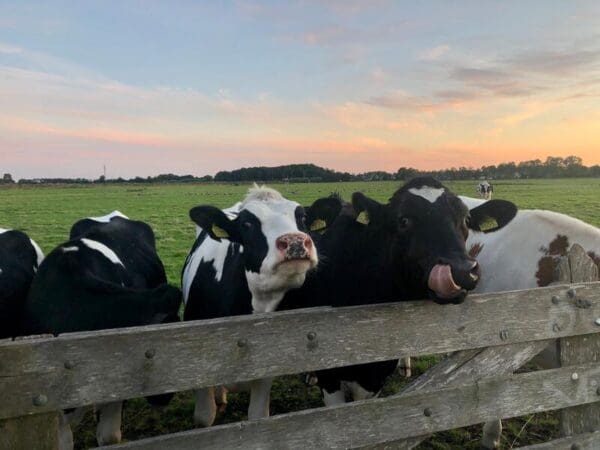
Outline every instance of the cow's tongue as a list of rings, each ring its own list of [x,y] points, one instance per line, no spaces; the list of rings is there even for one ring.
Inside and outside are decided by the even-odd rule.
[[[456,296],[462,289],[454,282],[451,271],[451,266],[439,264],[433,267],[430,273],[428,281],[428,287],[440,298],[448,299]]]

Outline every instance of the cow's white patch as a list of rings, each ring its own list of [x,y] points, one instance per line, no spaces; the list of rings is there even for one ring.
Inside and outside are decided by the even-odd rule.
[[[88,247],[101,253],[114,264],[119,264],[124,267],[124,265],[115,252],[108,247],[104,244],[100,242],[85,238],[79,240]]]
[[[423,186],[419,188],[413,188],[409,189],[409,192],[426,200],[431,203],[435,203],[444,193],[446,191],[442,188],[436,188],[429,186]]]
[[[0,228],[0,234],[2,234],[10,230],[6,229]]]
[[[61,249],[63,253],[74,252],[79,251],[79,247],[75,246],[72,246],[68,247],[62,247]]]
[[[200,263],[205,262],[211,262],[215,271],[215,281],[220,282],[222,278],[226,257],[230,251],[233,252],[233,245],[227,241],[223,240],[219,242],[207,236],[202,243],[189,257],[185,266],[182,278],[184,302],[187,302],[189,292]]]
[[[126,219],[128,219],[128,217],[119,211],[117,210],[116,210],[104,216],[96,217],[92,217],[88,218],[97,222],[107,223],[110,222],[111,219],[115,217],[120,217]]]
[[[36,253],[37,261],[37,266],[38,268],[41,264],[44,258],[44,255],[41,249],[38,245],[34,240],[30,239],[30,241]]]
[[[328,393],[327,391],[323,389],[323,398],[325,406],[332,406],[346,403],[345,402],[345,394],[343,389],[341,389],[332,393]]]

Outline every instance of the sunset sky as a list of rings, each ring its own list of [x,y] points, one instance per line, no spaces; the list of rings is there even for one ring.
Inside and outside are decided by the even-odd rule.
[[[16,178],[47,177],[98,177],[106,163],[109,178],[168,173],[203,175],[246,166],[310,162],[343,171],[394,170],[403,165],[424,169],[491,164],[573,154],[581,156],[587,165],[600,163],[600,1],[448,1],[408,2],[390,1],[204,2],[104,1],[38,2],[0,0],[0,173],[9,172]]]

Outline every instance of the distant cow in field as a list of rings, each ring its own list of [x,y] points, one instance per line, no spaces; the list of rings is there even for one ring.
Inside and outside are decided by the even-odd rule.
[[[480,275],[479,266],[476,260],[468,254],[465,245],[469,230],[480,230],[483,222],[492,216],[496,221],[495,229],[499,229],[514,217],[517,208],[511,203],[503,201],[492,201],[470,210],[451,192],[435,179],[421,176],[408,182],[396,192],[387,204],[382,204],[359,193],[352,195],[352,204],[345,207],[329,228],[323,239],[322,252],[325,263],[309,276],[302,288],[288,293],[282,305],[283,309],[311,306],[348,306],[429,298],[440,304],[453,304],[463,302],[468,292],[476,288]],[[355,401],[378,395],[386,378],[395,370],[398,360],[322,370],[317,372],[318,384],[322,389],[326,406],[343,403],[348,392]]]
[[[59,246],[49,254],[40,267],[31,287],[24,310],[23,329],[25,334],[39,334],[50,333],[56,335],[69,332],[97,330],[150,324],[176,320],[181,298],[180,290],[167,284],[164,268],[156,252],[154,233],[148,225],[142,222],[130,220],[117,211],[107,216],[79,221],[72,227],[70,240]],[[121,417],[122,401],[97,406],[97,438],[99,445],[119,442],[121,438]],[[80,408],[61,417],[60,450],[73,448],[71,425],[80,418],[84,409]]]
[[[556,279],[556,271],[559,258],[566,255],[572,244],[580,244],[588,253],[600,268],[600,229],[567,215],[545,210],[519,210],[515,218],[503,228],[489,233],[471,232],[467,240],[467,248],[470,254],[479,261],[482,268],[482,274],[479,284],[474,292],[483,293],[536,288],[549,285]],[[554,368],[559,366],[557,345],[551,345],[536,358],[536,362],[545,368]],[[482,444],[489,449],[497,446],[501,429],[499,422],[486,424],[485,438]],[[462,201],[470,207],[477,207],[487,204],[484,200],[466,197],[460,197]]]
[[[309,271],[317,266],[319,258],[315,243],[309,234],[306,222],[307,216],[323,230],[330,218],[338,214],[340,199],[330,198],[317,202],[307,210],[296,202],[285,199],[280,193],[272,189],[254,185],[242,201],[227,209],[221,210],[212,206],[199,206],[190,210],[190,217],[197,226],[196,240],[185,262],[182,275],[182,285],[185,304],[184,320],[194,320],[275,311],[287,291],[302,286]],[[248,414],[249,420],[269,416],[269,402],[272,379],[250,381],[250,402]],[[212,426],[216,412],[215,388],[197,389],[194,418],[196,425]]]
[[[478,183],[477,188],[477,192],[481,198],[488,200],[492,199],[493,190],[493,186],[487,181],[483,181]]]
[[[7,338],[12,338],[20,334],[19,327],[21,320],[21,315],[32,280],[44,256],[39,246],[24,233],[20,231],[0,228],[0,339]]]

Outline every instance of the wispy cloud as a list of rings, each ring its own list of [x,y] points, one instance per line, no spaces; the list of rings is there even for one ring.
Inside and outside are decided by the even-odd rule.
[[[423,51],[419,54],[419,59],[426,61],[436,61],[448,53],[450,49],[450,45],[443,44],[427,49]]]

